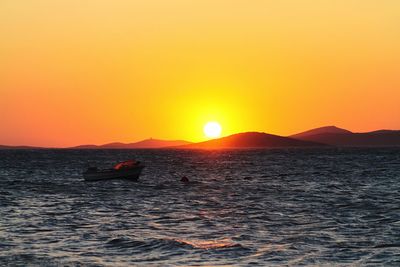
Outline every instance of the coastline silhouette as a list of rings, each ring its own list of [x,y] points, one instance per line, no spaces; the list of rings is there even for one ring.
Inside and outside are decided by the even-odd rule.
[[[244,148],[277,148],[300,147],[327,147],[331,146],[342,147],[396,147],[400,146],[400,130],[378,130],[369,132],[359,133],[354,132],[334,126],[325,126],[286,136],[275,135],[261,132],[249,132],[239,133],[223,137],[195,143],[183,140],[172,140],[148,139],[131,143],[114,142],[101,145],[80,145],[62,149],[169,149],[195,149]],[[46,149],[47,147],[0,145],[0,149]],[[54,149],[59,147],[50,147]]]

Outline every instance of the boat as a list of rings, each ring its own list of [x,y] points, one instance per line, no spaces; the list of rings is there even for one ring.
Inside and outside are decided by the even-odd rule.
[[[99,169],[94,166],[90,166],[83,174],[85,181],[97,181],[102,180],[119,179],[138,180],[144,166],[141,162],[133,160],[127,160],[116,164],[113,168],[109,169]]]

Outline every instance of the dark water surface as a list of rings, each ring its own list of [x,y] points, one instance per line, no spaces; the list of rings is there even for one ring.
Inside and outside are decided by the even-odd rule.
[[[300,265],[329,266],[400,266],[400,149],[335,149],[309,150],[231,151],[208,152],[202,151],[145,150],[0,150],[0,266],[30,265],[51,266],[65,265],[122,266],[132,265],[147,266],[186,266],[275,265],[296,266]],[[147,166],[138,182],[123,181],[83,182],[81,174],[89,160],[109,168],[115,161],[134,158],[144,162]],[[187,176],[192,182],[186,185],[178,181],[183,176]]]

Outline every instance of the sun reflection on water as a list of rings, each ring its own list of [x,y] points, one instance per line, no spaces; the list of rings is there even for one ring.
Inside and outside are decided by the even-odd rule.
[[[176,241],[180,243],[192,246],[193,248],[204,249],[211,249],[226,248],[240,246],[239,244],[235,243],[230,239],[228,238],[223,238],[225,239],[211,240],[193,240],[177,239],[173,239]]]

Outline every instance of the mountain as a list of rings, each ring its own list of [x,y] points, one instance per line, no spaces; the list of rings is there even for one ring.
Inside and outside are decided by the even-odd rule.
[[[244,148],[272,148],[295,147],[311,147],[326,146],[326,145],[313,142],[303,141],[281,136],[258,132],[248,132],[236,134],[221,138],[198,143],[191,144],[178,147],[184,149],[212,149],[231,148],[235,149]]]
[[[306,141],[317,142],[335,146],[350,147],[379,147],[400,146],[400,130],[380,130],[371,132],[359,133],[354,133],[344,130],[345,131],[332,132],[314,131],[314,134],[305,134],[308,133],[313,133],[313,130],[312,130],[299,134],[290,136],[291,138],[295,138],[299,140]]]
[[[190,142],[181,140],[165,140],[151,139],[148,139],[133,143],[122,143],[118,142],[110,143],[102,145],[82,145],[71,148],[78,149],[148,149],[163,148],[180,146],[184,145],[191,144]]]
[[[148,139],[133,143],[123,143],[117,142],[100,145],[83,145],[72,147],[74,149],[150,149],[163,148],[204,149],[227,148],[268,148],[291,147],[304,147],[327,146],[350,147],[400,147],[400,130],[380,130],[362,133],[354,133],[350,131],[333,126],[327,126],[313,129],[286,137],[258,132],[252,132],[240,133],[221,138],[198,143],[193,143],[181,140],[168,140]],[[16,146],[0,145],[0,149],[43,149],[43,147],[23,146]]]
[[[335,126],[324,126],[326,127],[321,127],[313,129],[303,132],[289,136],[291,138],[295,138],[299,139],[319,134],[324,134],[328,133],[333,134],[347,134],[352,133],[352,132],[345,129],[339,128]]]

